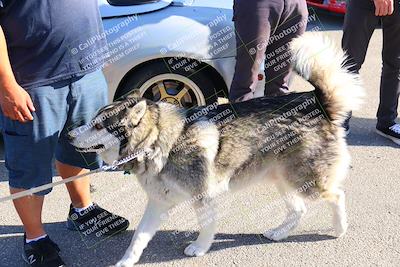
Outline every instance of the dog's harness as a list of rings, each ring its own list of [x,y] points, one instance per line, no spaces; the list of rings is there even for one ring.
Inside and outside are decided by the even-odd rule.
[[[0,202],[18,199],[26,196],[30,196],[34,194],[60,185],[69,183],[76,180],[87,176],[96,173],[112,170],[116,170],[120,166],[125,164],[133,160],[142,155],[146,157],[153,151],[150,149],[139,149],[130,155],[120,160],[116,161],[111,165],[105,165],[97,169],[91,171],[84,174],[79,175],[70,177],[59,181],[47,184],[12,194],[8,196],[0,198]],[[131,173],[127,170],[125,170],[124,174]]]

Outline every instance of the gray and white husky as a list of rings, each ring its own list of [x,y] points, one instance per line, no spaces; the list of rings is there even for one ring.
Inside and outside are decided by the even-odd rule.
[[[336,47],[327,39],[316,33],[307,33],[291,42],[292,62],[295,70],[315,87],[314,91],[272,98],[264,97],[238,103],[217,105],[213,104],[188,110],[166,103],[155,103],[148,100],[129,97],[111,104],[100,110],[92,122],[70,132],[73,145],[81,152],[97,152],[108,165],[139,151],[150,151],[127,163],[122,167],[135,175],[148,196],[148,204],[142,219],[124,256],[116,266],[131,266],[138,262],[143,251],[156,232],[169,209],[191,199],[200,221],[204,211],[209,217],[207,223],[201,224],[198,238],[185,249],[184,253],[189,256],[202,256],[210,249],[217,227],[212,202],[219,194],[243,187],[254,182],[273,182],[284,197],[288,210],[287,217],[280,227],[264,232],[265,237],[276,241],[286,238],[297,225],[306,211],[303,198],[311,196],[328,201],[333,209],[333,225],[337,236],[341,236],[346,232],[347,224],[345,209],[345,196],[340,184],[347,175],[350,158],[346,145],[344,130],[341,126],[348,111],[353,110],[359,105],[362,94],[362,88],[357,75],[349,73],[343,65],[345,58],[344,52]]]

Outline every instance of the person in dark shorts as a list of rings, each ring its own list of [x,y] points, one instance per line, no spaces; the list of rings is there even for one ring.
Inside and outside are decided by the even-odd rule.
[[[230,101],[245,101],[254,97],[254,92],[258,82],[258,76],[260,72],[260,67],[265,61],[265,76],[266,80],[265,89],[265,95],[270,96],[278,96],[288,93],[288,84],[291,73],[290,60],[291,56],[288,47],[290,41],[305,32],[308,16],[307,4],[305,0],[234,0],[234,21],[236,32],[237,53],[235,71],[229,94]]]
[[[396,123],[398,104],[400,92],[400,12],[399,1],[389,0],[376,0],[372,1],[358,0],[351,0],[348,5],[344,23],[344,32],[342,42],[342,46],[349,56],[349,61],[348,63],[350,70],[358,73],[364,61],[370,39],[376,27],[381,23],[383,34],[383,44],[382,57],[383,63],[380,87],[380,101],[377,113],[377,123],[376,127],[377,133],[387,138],[400,145],[400,124]],[[343,127],[349,129],[350,116]]]
[[[0,124],[5,146],[5,160],[9,175],[9,183],[11,194],[52,182],[52,160],[55,155],[58,174],[64,179],[73,176],[85,173],[90,169],[96,169],[101,164],[96,154],[80,154],[69,143],[66,133],[73,128],[88,123],[97,110],[107,104],[107,85],[101,69],[107,54],[107,46],[96,0],[61,0],[57,1],[37,0],[0,0]],[[30,266],[39,267],[65,266],[59,255],[59,248],[46,234],[41,219],[44,197],[50,190],[15,200],[14,205],[25,229],[23,258]],[[82,178],[66,185],[72,202],[67,219],[67,227],[72,230],[85,231],[101,218],[104,223],[96,225],[98,231],[111,235],[126,230],[129,225],[128,221],[103,209],[91,200],[89,178]]]

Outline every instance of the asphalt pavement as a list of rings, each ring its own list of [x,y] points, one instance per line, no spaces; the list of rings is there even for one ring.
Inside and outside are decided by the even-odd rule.
[[[336,240],[333,235],[330,210],[327,204],[322,202],[307,202],[308,211],[300,225],[287,240],[279,242],[273,242],[264,238],[260,233],[279,224],[285,216],[285,207],[275,189],[268,186],[253,186],[233,195],[225,197],[220,209],[221,213],[216,238],[209,253],[200,258],[187,258],[183,253],[185,246],[196,237],[198,228],[193,214],[185,209],[177,209],[172,217],[165,223],[144,252],[138,265],[153,266],[400,266],[400,148],[375,133],[375,116],[378,104],[381,62],[382,30],[377,29],[372,38],[366,61],[361,72],[367,93],[366,101],[361,110],[354,112],[354,117],[351,122],[351,133],[348,139],[352,160],[350,175],[345,182],[346,200],[349,223],[348,233],[342,238]],[[93,175],[92,182],[96,189],[93,195],[94,201],[106,208],[129,219],[131,224],[127,232],[109,239],[99,240],[86,238],[75,232],[69,231],[64,227],[70,201],[64,187],[58,187],[46,198],[43,217],[46,229],[53,240],[59,244],[63,257],[69,266],[98,267],[114,265],[123,255],[143,212],[146,201],[145,194],[133,176],[124,175],[120,172],[110,172]],[[0,203],[0,267],[14,267],[25,266],[21,258],[23,229],[11,202]],[[341,28],[343,18],[321,14],[316,24],[339,45],[342,35]],[[4,164],[3,144],[1,144],[0,163],[0,196],[8,193],[6,170]],[[292,87],[300,89],[307,86],[300,79],[296,79]],[[266,210],[265,206],[274,207]]]

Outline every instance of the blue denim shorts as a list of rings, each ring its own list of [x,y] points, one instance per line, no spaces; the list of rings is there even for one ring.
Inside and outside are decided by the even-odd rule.
[[[98,156],[92,153],[78,153],[70,144],[66,136],[67,132],[90,121],[97,111],[107,103],[107,85],[102,71],[96,71],[84,76],[56,83],[27,90],[33,101],[36,110],[33,114],[33,121],[25,123],[11,120],[1,114],[0,119],[5,147],[5,161],[9,174],[9,184],[11,188],[28,189],[52,182],[53,172],[53,157],[63,163],[74,166],[89,169],[96,169],[101,165]],[[39,192],[38,195],[45,195],[52,190]]]

